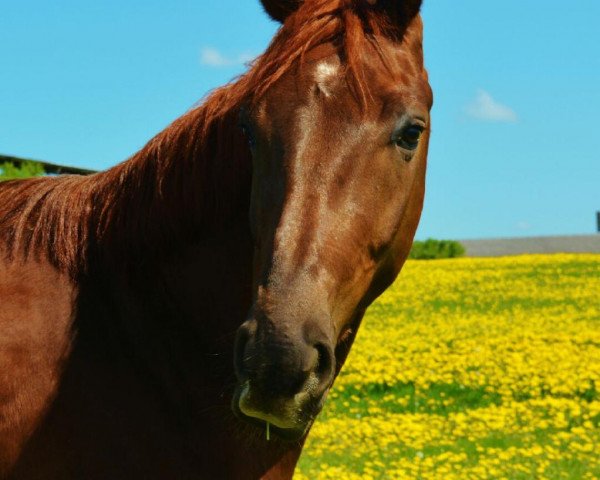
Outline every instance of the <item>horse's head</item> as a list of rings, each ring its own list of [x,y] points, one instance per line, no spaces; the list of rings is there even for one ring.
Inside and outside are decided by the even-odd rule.
[[[259,92],[241,113],[241,123],[250,144],[254,160],[250,220],[255,243],[254,274],[254,303],[247,320],[237,332],[235,367],[240,382],[232,406],[243,419],[262,423],[269,422],[281,436],[300,437],[312,422],[346,356],[366,307],[394,280],[408,254],[422,207],[432,96],[422,58],[422,25],[419,15],[420,0],[262,0],[267,13],[284,24],[268,50],[247,75],[270,76],[270,82],[257,83]]]

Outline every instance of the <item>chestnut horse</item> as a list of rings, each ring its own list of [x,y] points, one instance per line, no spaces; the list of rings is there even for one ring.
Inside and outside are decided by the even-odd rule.
[[[154,479],[291,478],[308,432],[349,350],[366,308],[396,277],[409,251],[422,207],[432,96],[423,64],[420,0],[261,0],[266,11],[283,25],[266,51],[238,81],[214,91],[204,103],[175,121],[129,160],[105,172],[85,177],[69,176],[8,182],[0,185],[0,477],[15,479]]]

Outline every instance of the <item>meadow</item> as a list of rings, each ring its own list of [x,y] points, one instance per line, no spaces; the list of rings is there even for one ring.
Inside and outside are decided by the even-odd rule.
[[[460,259],[408,262],[395,284],[368,310],[349,358],[311,434],[296,472],[295,479],[462,479],[600,479],[600,255],[558,255],[512,256],[498,259]]]

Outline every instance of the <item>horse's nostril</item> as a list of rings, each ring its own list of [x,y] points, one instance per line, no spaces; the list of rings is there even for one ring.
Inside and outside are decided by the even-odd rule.
[[[300,333],[291,329],[265,329],[256,318],[251,318],[239,327],[234,344],[234,366],[240,388],[247,386],[251,391],[252,402],[261,402],[267,405],[275,399],[293,398],[299,394],[315,399],[320,396],[331,384],[334,376],[335,362],[334,352],[327,336],[318,328],[305,324],[306,330]]]
[[[317,362],[315,368],[315,372],[321,379],[325,378],[329,376],[332,370],[333,364],[333,354],[330,348],[329,348],[323,343],[318,343],[314,346],[318,354],[317,358]]]

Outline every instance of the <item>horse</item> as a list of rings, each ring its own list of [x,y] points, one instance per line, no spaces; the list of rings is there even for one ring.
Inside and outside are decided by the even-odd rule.
[[[421,0],[261,0],[266,13],[282,24],[266,51],[236,80],[216,90],[147,143],[136,155],[111,169],[87,176],[67,175],[5,182],[0,185],[0,479],[284,479],[292,476],[307,435],[345,361],[367,307],[396,279],[410,249],[423,205],[432,94],[423,62]]]

